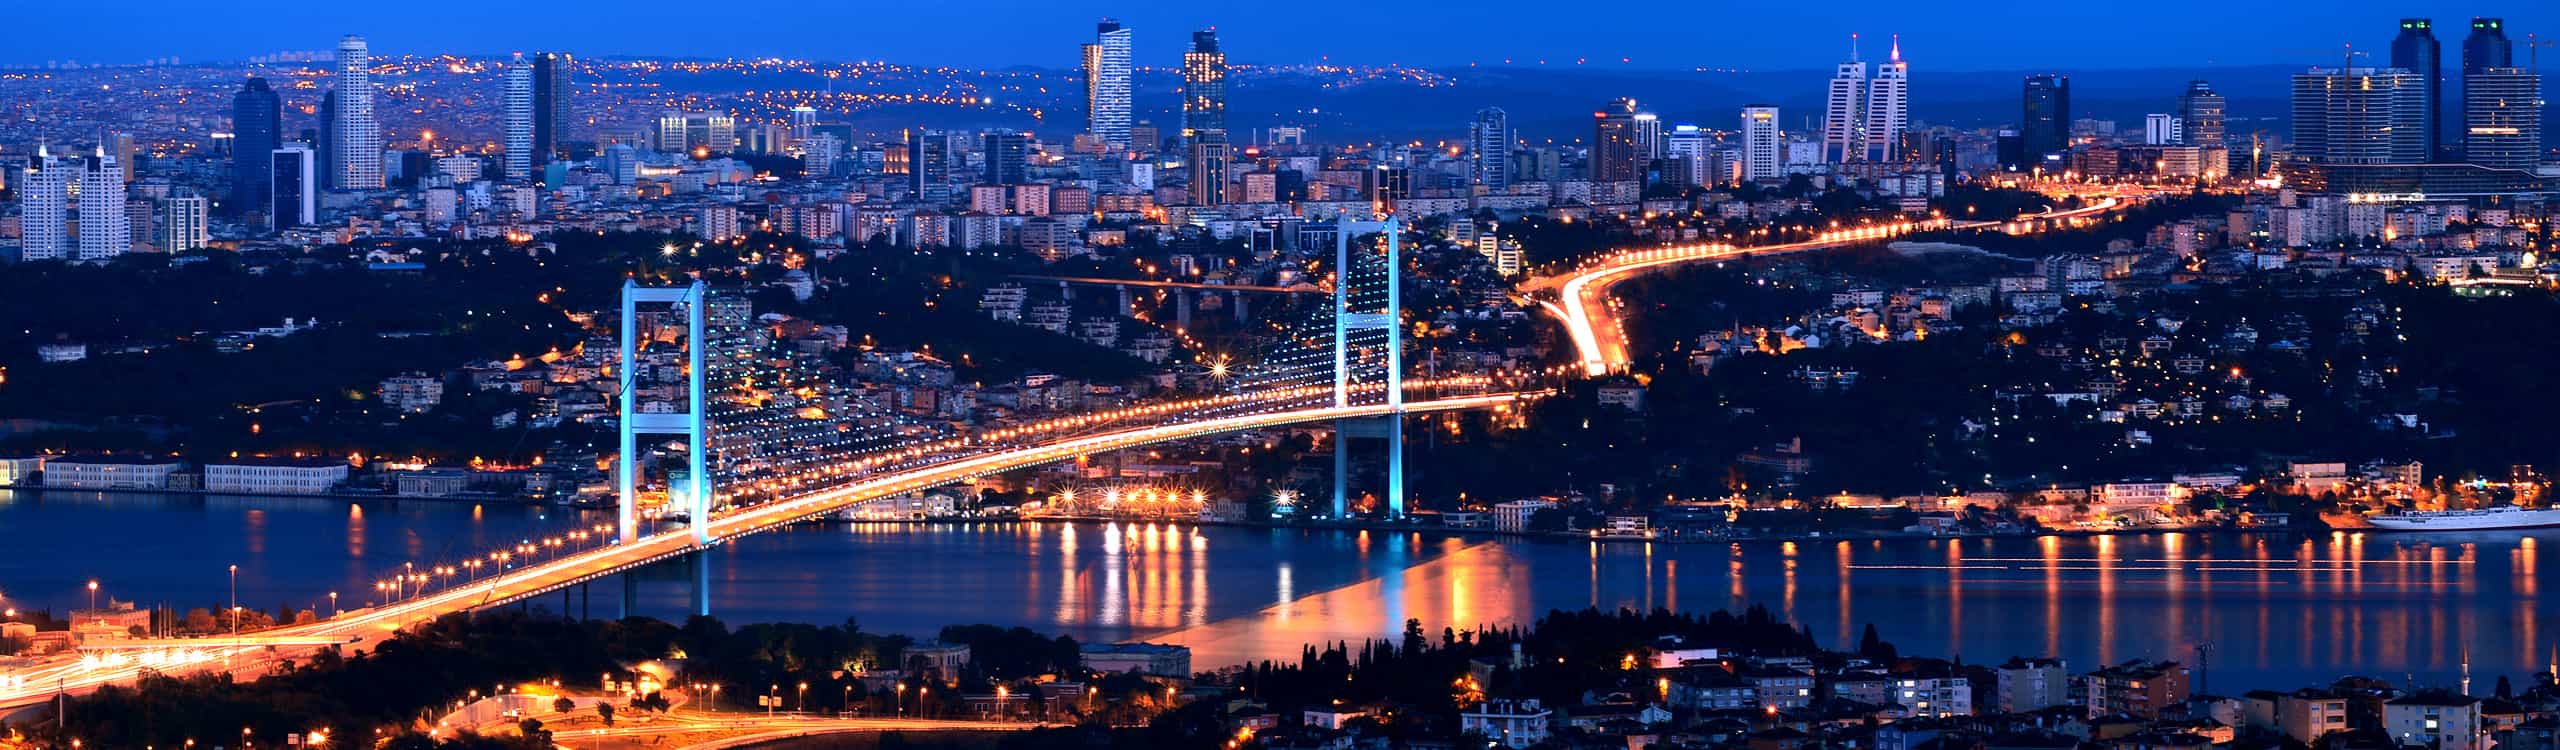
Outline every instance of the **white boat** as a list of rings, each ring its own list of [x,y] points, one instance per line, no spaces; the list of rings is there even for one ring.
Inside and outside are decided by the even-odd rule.
[[[2524,508],[2513,506],[2501,506],[2487,509],[2420,512],[2405,512],[2373,516],[2367,520],[2378,530],[2391,531],[2469,531],[2523,529],[2560,526],[2560,508]]]

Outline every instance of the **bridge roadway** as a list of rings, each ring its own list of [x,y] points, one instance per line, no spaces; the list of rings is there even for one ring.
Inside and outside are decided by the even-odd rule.
[[[2083,220],[2133,205],[2130,201],[2111,196],[2083,208],[2047,212],[2008,221],[1949,222],[1937,220],[1849,228],[1827,232],[1811,240],[1763,246],[1694,245],[1622,252],[1611,256],[1594,266],[1525,283],[1527,291],[1556,290],[1560,301],[1541,303],[1565,325],[1587,376],[1598,376],[1625,368],[1631,359],[1623,327],[1610,303],[1609,289],[1618,283],[1669,266],[1702,261],[1718,261],[1831,249],[1933,229],[1991,229],[2012,234],[2030,234],[2052,228],[2072,226]]]
[[[970,479],[1118,449],[1293,424],[1389,415],[1390,405],[1308,407],[1123,430],[954,459],[795,498],[736,510],[711,519],[710,536],[723,541],[838,512],[870,501],[951,484]],[[320,639],[364,648],[410,625],[455,613],[516,602],[696,551],[691,529],[679,529],[570,554],[387,605],[347,612],[328,620],[260,631],[260,637],[282,640]],[[0,714],[48,701],[58,693],[84,694],[104,685],[128,683],[147,671],[176,666],[192,668],[212,665],[209,657],[183,665],[145,664],[136,659],[94,660],[0,677]],[[1405,402],[1404,414],[1495,408],[1544,394],[1516,392]],[[258,649],[240,649],[220,656],[222,668],[251,671],[266,658]]]

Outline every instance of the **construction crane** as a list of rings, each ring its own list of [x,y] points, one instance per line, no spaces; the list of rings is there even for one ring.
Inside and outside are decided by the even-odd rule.
[[[2538,48],[2560,46],[2560,41],[2546,40],[2538,40],[2538,33],[2527,33],[2527,39],[2522,45],[2528,50],[2528,69],[2538,73]]]

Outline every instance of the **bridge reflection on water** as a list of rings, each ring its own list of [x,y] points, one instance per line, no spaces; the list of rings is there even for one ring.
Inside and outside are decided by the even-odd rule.
[[[2014,655],[2061,654],[2078,666],[2137,657],[2192,659],[2197,643],[2213,643],[2211,689],[2225,693],[2322,681],[2348,671],[2451,682],[2467,652],[2477,679],[2539,671],[2560,639],[2538,597],[2547,535],[2281,537],[2232,534],[1672,545],[1466,538],[1430,534],[1146,525],[988,523],[943,525],[813,524],[742,538],[712,551],[712,609],[727,622],[859,620],[866,629],[928,636],[947,623],[989,622],[1096,639],[1144,638],[1189,643],[1202,667],[1253,659],[1295,659],[1302,643],[1392,636],[1412,617],[1436,635],[1442,627],[1524,622],[1551,608],[1665,607],[1694,610],[1760,605],[1807,626],[1825,643],[1851,643],[1869,621],[1907,652],[1993,662]],[[518,508],[409,503],[349,508],[338,503],[134,495],[45,497],[0,492],[0,521],[17,549],[0,560],[0,595],[10,607],[78,607],[91,576],[114,598],[194,607],[220,603],[224,559],[241,560],[243,605],[305,605],[368,580],[383,560],[566,528],[593,520]],[[643,572],[641,614],[681,618],[690,598],[682,565]],[[562,595],[535,601],[557,610]]]

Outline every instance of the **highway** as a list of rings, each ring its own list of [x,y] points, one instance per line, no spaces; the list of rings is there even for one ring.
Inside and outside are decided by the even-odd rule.
[[[1940,219],[1846,228],[1823,233],[1810,240],[1745,248],[1721,244],[1699,244],[1620,251],[1567,273],[1535,279],[1523,285],[1525,291],[1555,290],[1558,300],[1541,303],[1565,325],[1586,375],[1595,377],[1624,369],[1630,361],[1629,346],[1610,291],[1617,283],[1666,267],[1704,261],[1719,261],[1831,249],[1934,229],[1992,229],[2013,234],[2030,234],[2058,227],[2076,226],[2097,216],[2131,206],[2133,202],[2111,196],[2085,207],[2063,211],[2052,210],[2014,220],[1952,222]]]
[[[894,472],[788,500],[746,507],[712,518],[709,531],[714,540],[725,540],[839,512],[870,501],[953,484],[960,481],[1125,448],[1294,424],[1389,415],[1389,405],[1306,407],[1104,432],[1035,446],[996,450]],[[515,602],[695,551],[690,528],[643,536],[633,541],[580,551],[383,606],[347,612],[328,620],[261,631],[256,636],[278,642],[324,640],[364,647],[407,626],[457,612]],[[264,660],[262,647],[153,651],[130,657],[115,653],[85,655],[79,663],[52,666],[0,677],[0,713],[48,701],[57,693],[84,694],[103,685],[128,683],[149,670],[173,672],[195,669],[244,669]],[[1499,393],[1405,402],[1405,414],[1501,408],[1542,393]]]

